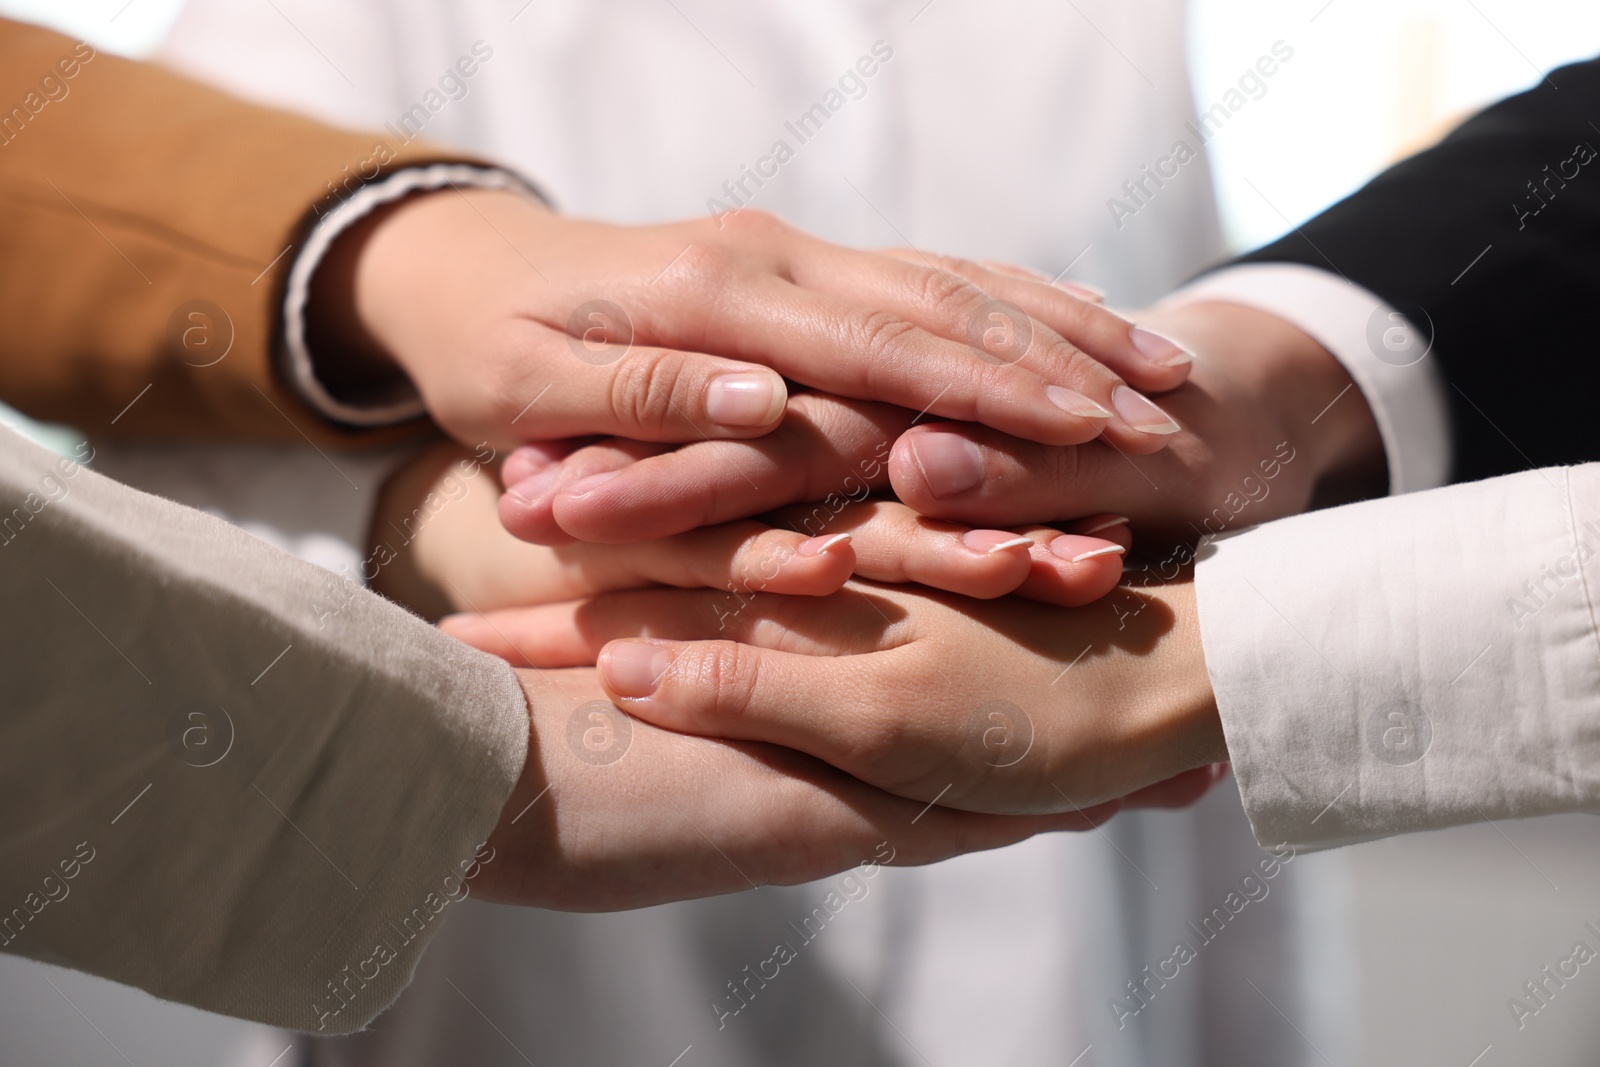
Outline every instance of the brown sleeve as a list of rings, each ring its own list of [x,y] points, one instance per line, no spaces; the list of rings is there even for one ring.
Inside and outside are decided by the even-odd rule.
[[[424,429],[420,426],[358,432],[336,426],[301,402],[276,376],[273,356],[280,343],[283,284],[298,247],[318,216],[360,186],[405,166],[444,159],[477,162],[416,143],[395,147],[376,134],[340,131],[293,114],[251,105],[155,66],[114,57],[44,29],[0,18],[0,399],[37,418],[71,423],[94,435],[176,439],[219,436],[345,444],[385,443]]]

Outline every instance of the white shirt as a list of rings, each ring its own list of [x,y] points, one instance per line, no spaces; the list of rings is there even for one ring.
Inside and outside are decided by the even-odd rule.
[[[411,115],[424,136],[489,155],[537,183],[563,211],[618,221],[664,221],[736,205],[726,188],[810,231],[851,246],[905,246],[1017,262],[1106,288],[1115,302],[1148,302],[1222,254],[1207,167],[1188,165],[1132,218],[1114,219],[1106,202],[1171,151],[1191,117],[1181,0],[1026,0],[1001,6],[918,0],[784,0],[743,6],[696,0],[535,0],[530,4],[481,0],[192,0],[164,51],[164,59],[217,85],[343,124],[378,128]],[[802,1057],[792,1019],[864,1012],[866,1037],[852,1040],[862,1064],[1070,1062],[1093,1043],[1092,1063],[1181,1063],[1197,1055],[1198,995],[1181,990],[1122,1032],[1105,1003],[1156,949],[1139,938],[1162,937],[1199,909],[1197,877],[1168,839],[1238,842],[1197,815],[1163,816],[1149,824],[1123,818],[1102,834],[1058,836],[923,871],[891,871],[851,920],[858,933],[818,945],[816,983],[723,1032],[664,1047],[679,1022],[699,1016],[714,1031],[704,989],[740,954],[817,893],[809,886],[652,912],[645,937],[667,955],[645,966],[622,918],[529,914],[461,926],[463,944],[436,943],[414,993],[425,1002],[391,1019],[394,1047],[369,1046],[374,1061],[447,1054],[481,1018],[464,1016],[461,1031],[427,1022],[460,1007],[458,994],[427,971],[456,955],[503,963],[448,974],[518,1045],[608,1062],[668,1061],[692,1040],[695,1064],[778,1064]],[[635,990],[652,1017],[673,1022],[649,1035],[598,1020]],[[840,106],[803,140],[790,125],[833,102]],[[746,171],[770,171],[777,141],[793,152],[759,188]],[[866,56],[877,59],[874,73],[842,82]],[[437,92],[463,56],[475,73],[454,79]],[[496,954],[491,947],[514,935],[525,950]],[[894,1022],[887,1025],[860,1001],[864,995]],[[530,1002],[529,982],[549,985]]]
[[[1536,471],[1441,489],[1451,458],[1443,383],[1431,357],[1407,346],[1409,325],[1377,297],[1329,273],[1303,266],[1258,264],[1218,271],[1171,297],[1165,306],[1217,299],[1263,309],[1297,325],[1338,357],[1363,391],[1383,435],[1394,493],[1433,491],[1308,514],[1220,538],[1201,552],[1196,571],[1197,600],[1206,660],[1245,807],[1259,841],[1315,848],[1476,821],[1573,811],[1600,811],[1600,641],[1595,602],[1600,567],[1600,466]]]

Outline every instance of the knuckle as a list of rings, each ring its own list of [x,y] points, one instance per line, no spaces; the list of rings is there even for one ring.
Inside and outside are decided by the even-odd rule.
[[[705,708],[715,718],[738,716],[750,706],[758,683],[759,657],[755,649],[732,641],[714,641],[702,646],[695,654],[695,662],[688,664],[688,676],[700,691],[706,695]]]
[[[676,422],[676,399],[684,378],[682,361],[661,350],[635,350],[616,365],[616,371],[611,381],[608,400],[613,418],[617,425],[652,435],[660,435]]]
[[[863,309],[852,315],[846,326],[850,346],[866,357],[868,370],[883,363],[894,363],[901,357],[917,329],[912,323],[889,312]]]
[[[988,301],[987,295],[975,284],[948,269],[930,267],[922,269],[916,282],[918,303],[953,322],[964,322]]]

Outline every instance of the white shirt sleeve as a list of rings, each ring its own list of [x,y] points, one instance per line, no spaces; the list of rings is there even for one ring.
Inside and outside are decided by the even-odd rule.
[[[1383,439],[1393,493],[1404,493],[1446,484],[1451,464],[1451,441],[1445,386],[1425,339],[1402,314],[1370,292],[1331,273],[1298,264],[1244,264],[1209,273],[1160,302],[1161,311],[1201,302],[1231,303],[1263,310],[1292,324],[1324,346],[1346,368],[1367,401]]]
[[[528,183],[508,170],[461,163],[443,163],[400,169],[383,180],[363,186],[318,221],[291,267],[285,290],[284,309],[284,374],[291,388],[319,413],[337,422],[364,428],[389,425],[424,415],[425,410],[421,397],[408,385],[403,395],[372,404],[353,404],[333,397],[318,378],[314,358],[307,345],[305,313],[313,275],[337,237],[376,209],[416,192],[452,187],[519,191],[543,202],[543,197]]]
[[[1216,540],[1202,549],[1196,575],[1200,625],[1208,667],[1244,805],[1259,842],[1316,848],[1462,823],[1572,811],[1600,812],[1600,635],[1595,602],[1600,590],[1600,464],[1541,470],[1297,516]]]

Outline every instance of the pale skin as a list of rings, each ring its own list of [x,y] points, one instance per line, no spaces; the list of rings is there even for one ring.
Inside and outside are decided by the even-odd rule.
[[[1226,759],[1226,748],[1205,668],[1192,585],[1180,580],[1128,593],[1144,606],[1066,611],[1010,600],[982,606],[918,591],[854,585],[820,603],[764,597],[736,619],[737,634],[711,630],[716,618],[703,593],[640,593],[496,614],[491,625],[533,662],[597,658],[608,695],[639,718],[686,732],[759,739],[803,749],[892,792],[979,811],[1066,812]],[[915,427],[899,433],[882,478],[918,507],[948,516],[1009,522],[1114,507],[1165,541],[1232,523],[1241,492],[1252,510],[1239,526],[1297,512],[1314,500],[1361,495],[1382,485],[1382,452],[1372,417],[1341,367],[1310,338],[1269,315],[1228,305],[1198,305],[1162,322],[1203,354],[1192,381],[1163,402],[1184,417],[1185,430],[1134,479],[1123,458],[1104,448],[1040,449],[969,426]],[[838,478],[899,426],[893,411],[816,396],[787,431],[759,442],[708,442],[671,451],[602,444],[571,454],[525,452],[514,460],[557,472],[541,499],[502,499],[502,517],[560,535],[580,530],[614,540],[675,527],[692,515],[731,520],[745,501],[771,508],[785,489],[804,497]],[[935,496],[911,447],[921,433],[960,436],[978,447],[982,475],[972,491]],[[1025,759],[1002,767],[971,745],[972,714],[997,699],[1017,706],[1038,731]],[[619,472],[596,488],[571,490],[598,470]],[[730,483],[754,473],[767,488],[746,492]],[[455,631],[479,641],[490,619]],[[818,439],[838,444],[833,454],[806,447]],[[685,489],[651,496],[650,481]]]
[[[308,308],[308,342],[322,380],[336,396],[358,401],[410,380],[438,425],[464,443],[512,444],[598,433],[663,443],[758,437],[780,423],[789,381],[829,392],[991,426],[1027,439],[1074,445],[1104,435],[1126,451],[1143,454],[1162,448],[1171,422],[1139,392],[1168,390],[1186,378],[1190,356],[1179,346],[1110,312],[1084,291],[1070,291],[1029,275],[931,257],[854,251],[812,238],[759,211],[653,226],[620,226],[559,216],[528,195],[503,191],[449,189],[410,197],[367,217],[340,238],[317,271]],[[1019,309],[1009,320],[996,300]]]
[[[548,654],[560,630],[543,627],[531,643],[521,641],[520,613],[509,630],[490,616],[447,617],[444,627],[524,665],[543,658],[541,669],[518,670],[530,708],[530,757],[489,843],[498,855],[473,884],[487,899],[571,910],[606,910],[818,878],[872,858],[887,841],[895,864],[918,864],[1018,841],[1039,832],[1087,829],[1127,806],[1180,806],[1191,802],[1216,780],[1208,767],[1120,799],[1071,811],[1017,817],[957,811],[893,796],[800,751],[769,744],[690,736],[635,719],[622,757],[603,765],[581,758],[568,741],[572,720],[587,704],[607,699],[595,669],[593,653],[572,645],[564,659]],[[385,486],[372,541],[396,547],[394,560],[380,570],[373,587],[426,614],[520,603],[556,602],[608,590],[667,584],[696,587],[743,580],[767,549],[795,550],[805,536],[754,522],[698,532],[655,545],[538,547],[512,539],[496,522],[493,475],[457,446],[440,446],[420,456]],[[894,565],[959,582],[986,582],[993,595],[1036,581],[1047,595],[1089,600],[1115,585],[1127,536],[1125,524],[1107,527],[1108,539],[1038,531],[1023,544],[981,553],[965,545],[961,527],[921,529],[920,519],[898,506],[873,503],[842,514],[853,539],[815,557],[794,556],[776,581],[791,593],[836,591],[856,568]],[[1075,565],[1049,549],[1062,538],[1100,553]],[[727,604],[727,591],[695,590]],[[986,532],[1016,541],[1010,530]]]
[[[507,460],[531,472],[501,500],[501,519],[517,536],[550,544],[572,539],[620,542],[650,538],[846,491],[851,478],[894,493],[910,507],[929,518],[1003,526],[1107,513],[1128,516],[1146,544],[1168,544],[1220,530],[1216,510],[1250,524],[1300,512],[1312,503],[1340,502],[1382,492],[1384,462],[1381,441],[1369,410],[1341,365],[1307,335],[1266,313],[1233,305],[1204,303],[1167,314],[1156,323],[1200,355],[1188,383],[1160,399],[1182,427],[1160,453],[1136,457],[1098,441],[1077,448],[1041,445],[965,423],[916,421],[903,409],[812,394],[791,398],[788,418],[774,433],[754,441],[704,441],[679,447],[608,441],[571,452],[534,447]],[[949,491],[962,470],[976,481],[968,489]],[[1260,496],[1245,513],[1230,496]]]

